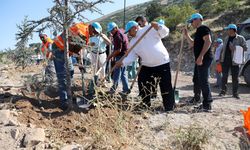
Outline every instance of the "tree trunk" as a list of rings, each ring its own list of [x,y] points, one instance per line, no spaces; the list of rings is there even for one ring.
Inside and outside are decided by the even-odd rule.
[[[65,35],[64,33],[65,38],[63,39],[65,39],[64,44],[65,48],[64,53],[65,64],[66,72],[66,88],[68,96],[69,108],[72,109],[72,97],[71,84],[71,80],[69,66],[69,61],[68,63],[69,57],[69,44],[68,39],[69,33],[68,29],[69,27],[69,23],[68,19],[69,21],[68,8],[68,0],[63,1],[65,2],[65,10],[64,31]]]

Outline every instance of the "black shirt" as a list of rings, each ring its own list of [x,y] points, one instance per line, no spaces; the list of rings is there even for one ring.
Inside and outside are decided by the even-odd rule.
[[[197,28],[194,39],[194,51],[195,61],[198,58],[202,50],[204,43],[203,37],[209,34],[210,34],[211,37],[211,31],[207,26],[203,25],[202,25],[198,28]],[[208,50],[205,54],[203,58],[203,60],[208,60],[213,59],[213,55],[211,49],[211,45]]]
[[[230,46],[229,48],[230,42],[234,42],[233,41],[236,36],[231,37],[229,36],[226,47],[225,56],[225,60],[224,58],[225,62],[231,62],[232,60]]]

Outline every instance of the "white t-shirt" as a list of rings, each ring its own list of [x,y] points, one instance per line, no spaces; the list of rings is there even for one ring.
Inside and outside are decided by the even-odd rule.
[[[136,60],[136,59],[138,55],[141,59],[142,66],[153,67],[157,66],[170,62],[169,56],[168,52],[162,42],[161,39],[165,37],[169,34],[169,29],[164,25],[159,25],[159,27],[158,31],[153,28],[147,33],[141,41],[137,44],[123,61],[123,65],[126,66]],[[150,26],[150,25],[145,26],[145,27],[138,30],[136,36],[132,38],[129,44],[129,47],[132,47],[134,44],[141,36]]]

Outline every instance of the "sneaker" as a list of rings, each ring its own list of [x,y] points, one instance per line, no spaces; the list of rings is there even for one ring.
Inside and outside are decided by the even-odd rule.
[[[241,99],[240,98],[238,94],[233,94],[233,97],[237,99]]]
[[[119,95],[124,96],[129,96],[127,95],[131,92],[129,91],[125,91],[127,92],[119,92]]]
[[[68,107],[68,103],[65,103],[61,104],[59,108],[64,111],[68,110],[69,106]]]
[[[221,91],[219,94],[219,96],[223,97],[224,95],[225,97],[226,93],[225,91]]]
[[[201,103],[201,101],[200,97],[194,96],[196,97],[193,97],[190,101],[189,99],[188,104],[190,104],[195,105]]]
[[[205,106],[202,104],[198,105],[200,106],[194,107],[194,111],[197,112],[211,112],[212,108],[211,105]]]

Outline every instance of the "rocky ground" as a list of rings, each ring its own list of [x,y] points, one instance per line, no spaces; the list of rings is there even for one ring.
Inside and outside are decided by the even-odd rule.
[[[212,93],[214,98],[213,109],[212,113],[199,113],[194,111],[193,106],[184,105],[186,101],[192,97],[192,77],[190,73],[181,72],[179,78],[177,88],[180,93],[181,99],[175,111],[170,113],[163,112],[160,96],[153,100],[153,106],[148,110],[135,111],[134,108],[139,98],[136,84],[127,102],[121,102],[120,96],[104,97],[109,102],[105,102],[100,98],[96,103],[96,108],[88,110],[81,109],[74,106],[73,110],[69,112],[64,112],[58,108],[59,102],[58,98],[48,98],[42,91],[39,97],[32,86],[27,87],[27,81],[36,74],[41,72],[43,66],[31,66],[24,70],[19,69],[15,69],[13,65],[6,65],[0,64],[0,149],[34,149],[38,150],[47,149],[61,149],[65,150],[90,149],[110,149],[135,150],[140,149],[147,150],[188,149],[235,150],[245,150],[250,149],[249,139],[243,127],[243,117],[239,110],[246,110],[250,105],[250,87],[247,87],[243,80],[240,80],[239,91],[241,97],[240,101],[231,97],[230,87],[228,96],[222,98],[218,97],[219,89],[212,88]],[[80,83],[80,75],[76,70],[75,81],[76,85]],[[212,87],[216,79],[211,78]],[[176,72],[172,72],[173,78]]]

